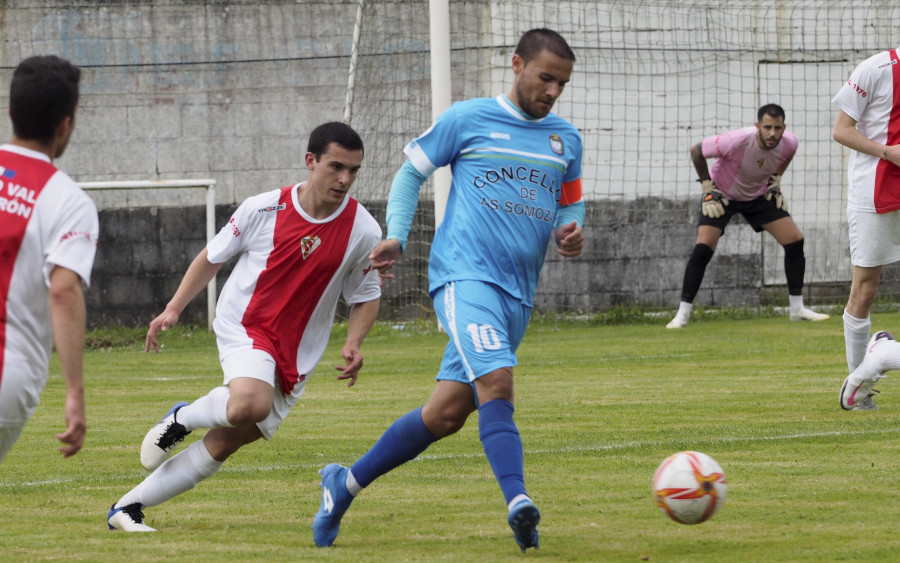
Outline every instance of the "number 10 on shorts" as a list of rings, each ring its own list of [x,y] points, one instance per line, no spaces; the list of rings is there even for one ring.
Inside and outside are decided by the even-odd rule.
[[[488,324],[479,325],[475,323],[470,323],[466,328],[467,332],[471,335],[476,352],[480,353],[486,350],[497,350],[501,348],[501,343],[494,328]]]

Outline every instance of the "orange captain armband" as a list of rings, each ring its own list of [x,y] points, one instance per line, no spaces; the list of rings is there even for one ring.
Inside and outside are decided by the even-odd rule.
[[[559,203],[560,206],[565,206],[582,200],[582,187],[581,178],[568,182],[563,183],[560,196]]]

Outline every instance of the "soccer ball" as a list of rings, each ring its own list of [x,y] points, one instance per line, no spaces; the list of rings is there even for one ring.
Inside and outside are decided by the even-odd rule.
[[[685,524],[695,524],[703,522],[712,517],[726,498],[727,482],[723,470],[715,460],[703,453],[691,451],[683,451],[670,456],[659,465],[653,477],[652,486],[655,502],[660,509],[674,521]]]

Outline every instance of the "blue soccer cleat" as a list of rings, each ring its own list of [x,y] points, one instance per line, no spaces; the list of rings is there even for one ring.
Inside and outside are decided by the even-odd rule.
[[[525,552],[527,548],[532,547],[536,549],[539,548],[538,531],[538,525],[540,521],[540,513],[536,505],[531,501],[526,499],[517,503],[510,511],[508,517],[508,522],[513,531],[515,539],[522,552]]]
[[[349,469],[338,464],[330,464],[318,471],[322,477],[320,485],[322,492],[322,498],[319,510],[316,514],[312,526],[315,545],[319,547],[327,547],[332,545],[339,532],[341,518],[349,507],[354,497],[346,487],[346,480]]]

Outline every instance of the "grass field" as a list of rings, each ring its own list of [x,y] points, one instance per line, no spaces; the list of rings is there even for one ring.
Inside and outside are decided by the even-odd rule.
[[[900,382],[891,377],[881,382],[878,412],[843,412],[837,397],[846,370],[840,316],[821,323],[790,323],[785,317],[720,319],[705,318],[681,331],[665,331],[664,321],[609,326],[542,319],[532,325],[520,350],[516,379],[516,419],[524,441],[527,486],[542,512],[541,549],[523,557],[548,561],[884,561],[900,558],[900,470]],[[354,389],[332,379],[331,367],[339,362],[340,327],[301,401],[271,443],[255,443],[235,455],[219,473],[176,499],[144,511],[156,534],[109,532],[104,521],[110,505],[144,477],[137,453],[144,433],[176,400],[193,400],[221,382],[214,341],[203,329],[167,332],[160,355],[143,354],[141,344],[117,345],[115,336],[86,355],[89,433],[83,452],[66,461],[57,454],[54,433],[61,430],[63,387],[56,363],[38,411],[0,468],[0,561],[129,561],[512,561],[522,559],[505,521],[505,505],[478,442],[475,417],[459,434],[437,443],[416,460],[379,479],[353,503],[334,548],[315,549],[309,527],[319,502],[318,469],[330,461],[353,463],[395,418],[422,403],[430,392],[446,336],[417,325],[398,330],[379,325],[365,344],[366,368]],[[670,453],[690,449],[706,452],[722,465],[729,481],[728,500],[713,520],[696,526],[679,525],[667,519],[653,504],[649,483],[656,465]],[[873,328],[900,329],[900,313],[874,314]]]

